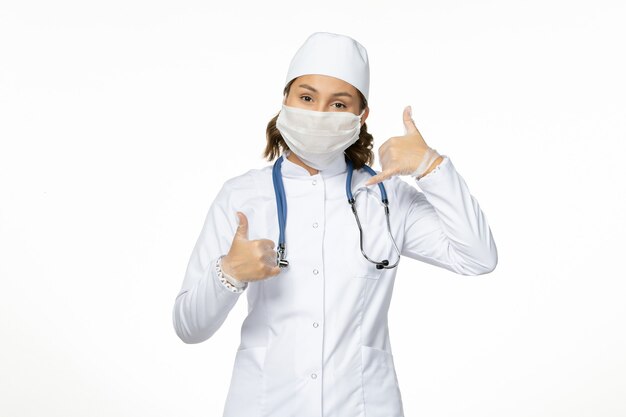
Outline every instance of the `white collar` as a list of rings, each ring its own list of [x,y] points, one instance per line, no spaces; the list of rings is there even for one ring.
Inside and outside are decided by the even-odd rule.
[[[286,149],[283,153],[283,161],[281,165],[281,172],[284,177],[305,177],[307,178],[316,175],[311,175],[305,168],[287,159],[291,151]],[[347,172],[347,163],[345,160],[345,154],[343,153],[332,161],[329,167],[323,170],[319,170],[318,174],[325,178],[334,176],[343,173]]]

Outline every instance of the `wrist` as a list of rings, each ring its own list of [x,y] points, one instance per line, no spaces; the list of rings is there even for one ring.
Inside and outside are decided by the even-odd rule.
[[[233,276],[233,272],[230,265],[229,260],[227,255],[223,255],[220,259],[221,267],[221,269],[224,274],[232,277]]]
[[[439,153],[434,149],[427,146],[424,150],[418,165],[417,167],[410,175],[418,180],[425,175],[431,171],[435,167],[434,162],[441,160]]]
[[[246,286],[246,281],[240,280],[234,277],[232,274],[228,260],[226,255],[219,258],[219,265],[222,274],[225,279],[234,286],[238,288],[242,288]]]
[[[418,180],[422,178],[431,172],[443,161],[443,157],[442,156],[438,156],[435,160],[423,174],[417,177]]]

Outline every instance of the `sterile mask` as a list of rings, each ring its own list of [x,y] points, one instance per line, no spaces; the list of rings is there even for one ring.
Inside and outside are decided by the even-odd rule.
[[[308,165],[318,170],[324,170],[350,146],[358,140],[361,127],[361,119],[365,110],[358,116],[351,112],[322,112],[283,105],[276,122],[276,127],[279,131],[292,152]]]

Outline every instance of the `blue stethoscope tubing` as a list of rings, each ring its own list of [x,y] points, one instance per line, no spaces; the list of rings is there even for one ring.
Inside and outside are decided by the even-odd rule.
[[[287,207],[285,194],[281,171],[281,167],[283,159],[282,155],[275,163],[273,167],[273,181],[278,214],[279,228],[280,232],[277,253],[277,265],[282,268],[288,266],[289,262],[285,258],[285,230],[287,214]]]
[[[398,256],[396,262],[390,266],[388,260],[376,261],[369,258],[365,253],[363,247],[363,236],[362,229],[355,206],[355,199],[352,193],[352,178],[354,169],[352,161],[344,154],[347,164],[346,193],[349,205],[350,204],[358,226],[360,234],[360,246],[363,256],[369,261],[375,264],[377,269],[389,269],[397,266],[400,259],[400,252],[392,235],[390,226],[388,200],[386,190],[382,181],[377,183],[381,194],[381,200],[384,207],[388,233]],[[285,258],[285,231],[287,215],[287,205],[281,171],[283,156],[281,155],[274,164],[272,172],[278,216],[279,228],[279,239],[277,251],[277,265],[282,268],[286,267],[290,264]],[[372,168],[365,164],[362,167],[372,176],[378,175]]]

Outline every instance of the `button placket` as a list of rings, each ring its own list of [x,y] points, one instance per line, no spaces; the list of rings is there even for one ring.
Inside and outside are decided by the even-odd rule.
[[[319,229],[321,222],[316,221],[317,218],[323,220],[324,212],[324,184],[322,178],[310,179],[312,187],[317,188],[311,192],[315,200],[321,199],[321,201],[311,202],[311,207],[315,206],[316,209],[311,220],[311,225],[312,229]],[[313,320],[311,322],[312,329],[311,340],[319,341],[320,353],[323,345],[322,341],[323,335],[321,323],[314,319],[323,316],[323,311],[319,310],[319,306],[324,304],[323,302],[316,305],[311,312]],[[316,230],[311,232],[310,238],[313,247],[318,247],[320,251],[319,257],[311,254],[313,265],[321,265],[321,253],[322,235]],[[313,360],[313,365],[310,369],[309,378],[315,381],[319,378],[321,383],[321,369],[314,363],[320,360]],[[322,281],[315,281],[311,283],[315,292],[320,291],[319,293],[323,298],[323,286]],[[314,267],[311,270],[313,277],[321,276],[321,269]]]

